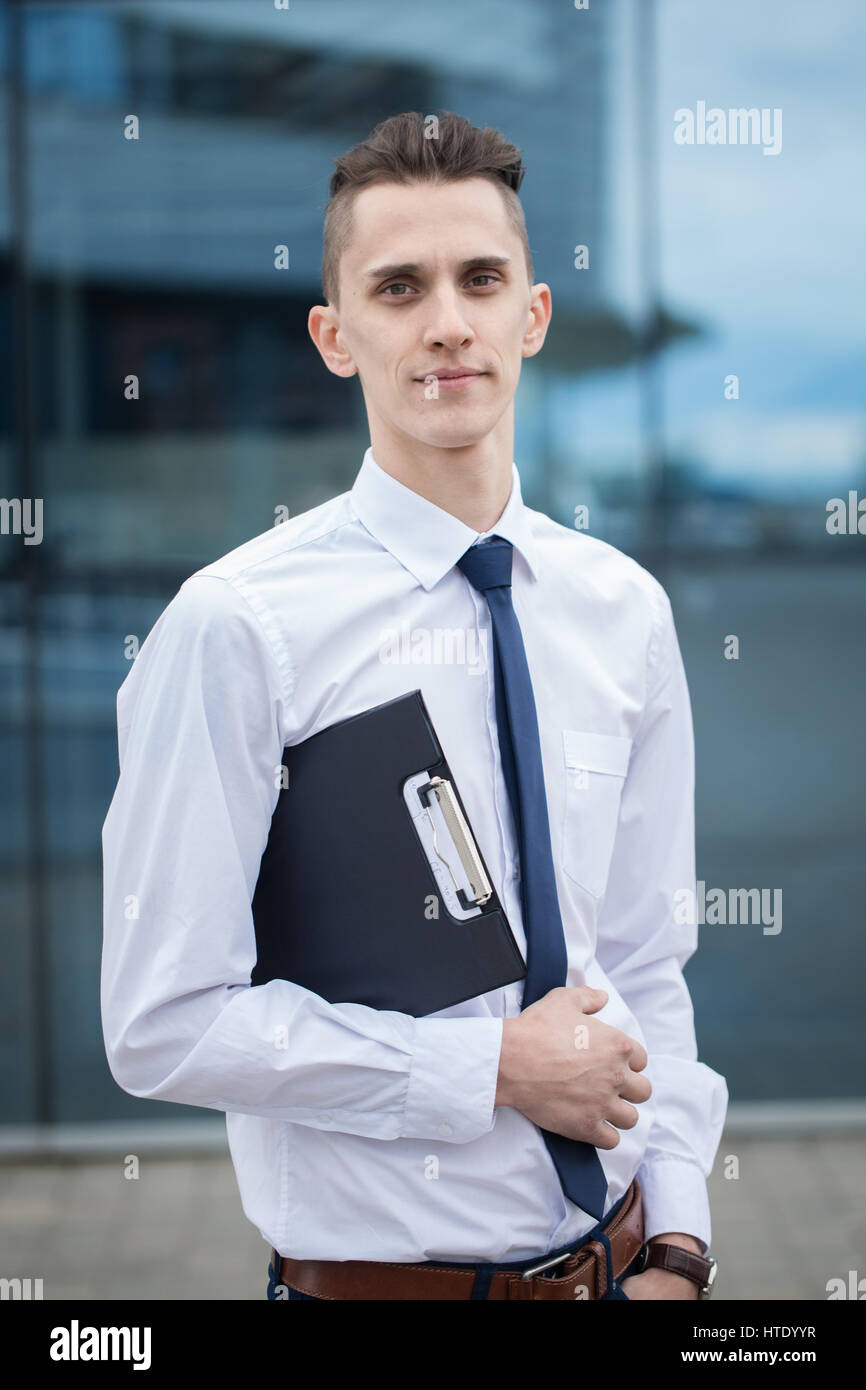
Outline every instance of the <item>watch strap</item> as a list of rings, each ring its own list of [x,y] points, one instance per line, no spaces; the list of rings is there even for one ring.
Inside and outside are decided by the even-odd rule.
[[[677,1245],[659,1242],[645,1246],[642,1262],[642,1270],[654,1267],[662,1268],[687,1278],[699,1285],[704,1296],[708,1296],[715,1275],[716,1263],[715,1258],[700,1256]]]

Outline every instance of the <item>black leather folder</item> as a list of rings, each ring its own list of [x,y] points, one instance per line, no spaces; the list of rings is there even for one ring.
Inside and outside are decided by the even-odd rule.
[[[336,723],[283,751],[288,784],[280,789],[252,903],[257,949],[252,986],[280,977],[303,985],[332,1003],[357,1003],[421,1017],[524,978],[526,968],[474,837],[420,689]],[[464,887],[454,889],[459,907],[476,915],[463,919],[449,911],[403,791],[406,779],[418,773],[429,774],[409,797],[416,813],[432,817],[434,800],[443,823],[459,830],[448,852],[460,842]]]

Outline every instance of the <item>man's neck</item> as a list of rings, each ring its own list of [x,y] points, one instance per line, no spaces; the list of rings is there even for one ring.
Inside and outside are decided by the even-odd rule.
[[[512,458],[510,448],[506,451],[491,439],[466,448],[435,448],[412,441],[405,445],[373,431],[372,450],[376,464],[402,484],[479,532],[489,531],[500,518],[509,498],[512,485]]]

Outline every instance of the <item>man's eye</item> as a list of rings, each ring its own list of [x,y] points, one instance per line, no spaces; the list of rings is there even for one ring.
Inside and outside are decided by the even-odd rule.
[[[411,287],[402,282],[394,282],[384,287],[382,294],[387,294],[391,291],[411,290]],[[400,294],[394,294],[390,297],[406,297]]]
[[[469,284],[474,284],[481,280],[486,280],[492,283],[497,283],[499,278],[488,273],[482,273],[470,279]]]

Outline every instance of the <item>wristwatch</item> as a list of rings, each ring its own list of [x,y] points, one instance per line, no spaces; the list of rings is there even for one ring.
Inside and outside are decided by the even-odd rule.
[[[717,1274],[717,1260],[711,1256],[700,1256],[679,1246],[661,1242],[645,1244],[639,1255],[638,1273],[652,1267],[659,1267],[687,1278],[699,1285],[699,1299],[708,1299],[711,1295]]]

